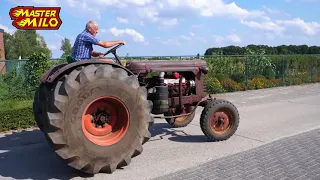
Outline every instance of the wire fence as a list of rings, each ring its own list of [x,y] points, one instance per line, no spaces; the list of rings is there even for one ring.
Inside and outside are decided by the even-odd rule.
[[[209,72],[207,81],[207,88],[210,93],[213,93],[229,91],[237,91],[241,90],[265,88],[283,85],[292,85],[305,83],[320,82],[320,55],[217,55],[213,56],[161,56],[121,57],[124,64],[128,61],[155,60],[180,60],[201,59],[207,62],[209,68]],[[6,73],[14,72],[23,76],[24,74],[23,68],[27,60],[26,58],[21,60],[10,60],[0,61],[0,69],[2,66]],[[66,63],[66,59],[50,59],[51,67],[62,63]]]

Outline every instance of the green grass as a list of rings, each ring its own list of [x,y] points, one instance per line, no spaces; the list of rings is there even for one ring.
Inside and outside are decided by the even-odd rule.
[[[33,115],[32,104],[33,100],[22,100],[24,101],[18,100],[5,100],[0,102],[0,132],[12,130],[16,130],[28,128],[37,126]]]

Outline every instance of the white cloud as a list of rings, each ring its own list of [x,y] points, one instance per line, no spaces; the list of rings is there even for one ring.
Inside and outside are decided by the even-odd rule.
[[[203,37],[197,37],[195,38],[199,41],[201,41],[201,43],[205,43],[203,44],[207,43],[207,39]]]
[[[48,48],[51,50],[58,50],[58,46],[53,44],[49,45],[48,44]]]
[[[195,33],[191,32],[189,32],[189,35],[193,37],[194,35],[195,37]]]
[[[89,2],[82,0],[48,0],[44,1],[38,0],[25,0],[24,4],[31,4],[47,6],[59,6],[77,16],[92,19],[101,18],[104,12],[109,11],[110,9],[114,10],[118,22],[127,24],[128,23],[138,24],[148,27],[147,23],[153,23],[157,25],[162,29],[174,26],[180,23],[183,19],[187,19],[190,17],[203,17],[209,19],[213,17],[224,17],[236,19],[242,24],[251,28],[263,31],[264,34],[268,34],[269,37],[273,37],[274,34],[279,35],[279,34],[284,35],[284,32],[289,31],[291,32],[297,29],[308,35],[316,35],[320,33],[320,26],[318,22],[306,22],[302,19],[282,20],[288,15],[280,10],[264,6],[259,9],[254,10],[250,10],[240,6],[234,2],[222,0],[163,0],[159,1],[149,0],[92,0]],[[133,38],[136,42],[141,42],[145,41],[143,36],[132,29],[119,29],[114,28],[114,33],[120,36],[116,31],[122,32],[121,35],[127,35]],[[227,37],[215,37],[215,40],[219,42],[227,40],[235,42],[241,42],[241,39],[234,34]],[[192,28],[199,28],[205,25],[192,25]],[[9,0],[19,5],[21,2],[17,0]],[[193,37],[195,33],[190,33],[188,37]],[[85,14],[91,14],[92,16],[88,16]],[[81,11],[82,13],[77,13]],[[308,0],[312,1],[316,0]]]
[[[235,43],[240,43],[241,42],[241,38],[236,34],[232,33],[232,34],[226,36],[226,38]]]
[[[166,26],[172,26],[178,24],[178,19],[176,18],[169,18],[161,17],[160,18],[159,13],[156,7],[143,7],[136,9],[137,14],[140,18],[145,19],[153,23],[158,23],[159,25]]]
[[[291,15],[282,11],[278,9],[272,8],[267,7],[269,6],[264,5],[262,6],[265,11],[271,15],[285,16],[290,17],[291,17]]]
[[[13,34],[15,30],[16,29],[11,29],[8,27],[4,25],[0,24],[0,29],[3,29],[6,33]]]
[[[65,38],[61,35],[57,33],[54,33],[55,36],[61,39],[63,39]]]
[[[128,24],[129,23],[128,19],[120,17],[118,17],[116,18],[119,23]]]
[[[26,4],[41,5],[55,6],[57,5],[59,0],[45,0],[47,1],[39,0],[28,0],[29,3]],[[13,2],[17,4],[19,4],[19,2],[21,6],[21,0],[10,0]]]
[[[276,23],[289,27],[294,27],[298,28],[303,31],[306,35],[318,35],[316,34],[320,33],[320,23],[316,22],[305,22],[303,19],[297,18],[290,20],[277,20]]]
[[[196,15],[208,17],[215,17],[219,16],[230,17],[242,19],[253,18],[264,16],[264,11],[250,11],[240,7],[235,3],[226,3],[222,0],[163,0],[159,1],[149,0],[91,0],[90,3],[82,0],[48,0],[44,1],[40,0],[25,0],[24,4],[48,5],[52,6],[53,5],[62,7],[77,15],[82,16],[78,14],[80,10],[83,14],[92,13],[96,18],[100,19],[101,14],[105,11],[107,11],[111,8],[115,9],[116,15],[121,15],[118,12],[121,13],[122,19],[117,19],[123,22],[128,22],[124,19],[128,20],[132,18],[138,21],[145,19],[152,23],[160,24],[158,26],[172,26],[178,24],[181,18],[186,18],[186,16],[192,16]],[[10,0],[17,4],[21,3],[17,0]],[[117,12],[119,8],[122,9]],[[83,17],[87,18],[89,17],[85,16]]]
[[[160,20],[160,23],[163,25],[168,26],[172,26],[178,24],[178,19],[177,18],[167,19],[163,18],[165,19]]]
[[[226,41],[231,41],[233,43],[238,43],[242,42],[242,41],[239,35],[238,35],[234,32],[232,33],[231,33],[225,36],[217,35],[212,35],[213,38],[216,43],[220,44]]]
[[[115,36],[121,36],[126,35],[132,37],[135,42],[144,42],[145,40],[144,41],[144,36],[133,29],[118,29],[115,27],[113,27],[108,30]]]
[[[180,39],[188,41],[192,40],[192,38],[184,35],[182,35],[181,34]]]
[[[213,37],[217,43],[220,43],[224,41],[224,37],[219,35],[213,35]]]
[[[159,42],[163,43],[161,44],[168,45],[181,46],[181,44],[177,39],[173,39],[171,38],[167,40],[163,40]]]
[[[269,31],[271,31],[276,33],[280,33],[284,31],[285,29],[284,27],[280,26],[274,22],[269,20],[266,20],[266,21],[259,23],[260,22],[250,21],[241,21],[242,24],[247,25],[247,26],[252,28],[257,29]]]

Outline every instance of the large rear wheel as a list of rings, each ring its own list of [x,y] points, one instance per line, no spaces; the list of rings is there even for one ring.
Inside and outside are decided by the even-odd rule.
[[[41,108],[46,111],[41,120],[36,120],[42,124],[48,124],[48,128],[42,128],[50,144],[60,158],[61,157],[69,165],[74,168],[92,174],[102,172],[113,173],[117,167],[129,165],[131,161],[131,158],[141,154],[143,150],[142,145],[150,139],[151,135],[149,130],[154,120],[150,115],[150,111],[147,96],[147,92],[144,87],[140,87],[136,76],[129,76],[127,72],[121,68],[117,68],[110,65],[90,65],[75,69],[69,74],[60,79],[51,90],[52,96],[48,96],[47,108]],[[40,109],[38,106],[47,104],[35,103],[35,109]]]

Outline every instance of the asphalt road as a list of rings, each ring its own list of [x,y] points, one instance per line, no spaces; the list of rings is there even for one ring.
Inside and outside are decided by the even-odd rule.
[[[196,118],[188,127],[177,129],[170,128],[164,120],[157,119],[153,127],[152,133],[153,137],[149,142],[145,144],[143,153],[132,160],[131,164],[123,169],[119,169],[112,174],[98,174],[92,177],[86,175],[73,170],[65,165],[58,159],[45,142],[41,133],[37,130],[33,130],[17,133],[0,135],[0,179],[109,179],[150,179],[160,177],[164,175],[176,172],[187,168],[191,168],[216,159],[226,157],[269,143],[271,143],[279,139],[315,129],[320,128],[320,83],[308,85],[291,87],[284,87],[252,91],[223,94],[216,96],[228,100],[236,105],[240,113],[240,125],[238,130],[235,135],[228,140],[223,142],[207,142],[206,138],[201,131],[199,124],[199,116],[202,109],[198,108]],[[270,117],[262,117],[266,115]]]

